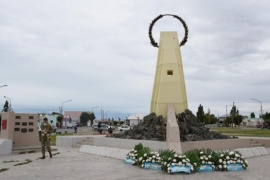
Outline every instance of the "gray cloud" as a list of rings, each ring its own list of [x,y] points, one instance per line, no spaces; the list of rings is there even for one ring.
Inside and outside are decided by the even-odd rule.
[[[160,14],[177,14],[185,20],[189,28],[189,38],[187,44],[181,48],[189,104],[189,108],[196,114],[199,104],[216,111],[220,114],[225,114],[225,107],[235,101],[241,111],[246,114],[253,112],[258,114],[256,102],[250,100],[251,97],[259,99],[263,102],[264,111],[270,111],[270,99],[268,98],[270,69],[269,47],[270,43],[269,37],[270,21],[269,11],[270,3],[266,0],[257,1],[253,0],[243,1],[222,0],[192,1],[177,0],[163,1],[122,0],[111,3],[107,0],[101,1],[55,1],[12,0],[0,2],[0,84],[8,84],[8,87],[0,88],[0,94],[10,97],[13,102],[14,109],[20,111],[44,111],[54,109],[58,109],[62,102],[68,99],[73,100],[65,105],[66,110],[88,110],[96,106],[110,111],[111,116],[121,112],[124,116],[129,113],[149,113],[158,49],[151,46],[148,37],[148,27],[151,21]],[[183,29],[181,24],[171,17],[165,17],[157,22],[153,30],[153,35],[158,43],[160,31],[177,30],[180,41],[183,36]],[[0,97],[2,103],[6,100]]]

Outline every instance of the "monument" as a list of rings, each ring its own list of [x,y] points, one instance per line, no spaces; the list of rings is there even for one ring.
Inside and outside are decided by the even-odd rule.
[[[152,45],[159,48],[156,69],[155,77],[152,96],[151,105],[150,111],[167,118],[166,135],[166,139],[168,148],[178,153],[182,153],[179,128],[176,119],[176,115],[181,113],[188,109],[185,82],[181,54],[180,47],[186,43],[188,35],[188,29],[186,24],[184,20],[178,16],[169,14],[160,15],[151,22],[149,29],[149,37]],[[174,31],[170,32],[160,32],[160,38],[159,45],[157,44],[152,36],[152,30],[155,23],[164,16],[171,16],[179,20],[183,24],[185,31],[185,35],[182,41],[179,43],[177,32]]]

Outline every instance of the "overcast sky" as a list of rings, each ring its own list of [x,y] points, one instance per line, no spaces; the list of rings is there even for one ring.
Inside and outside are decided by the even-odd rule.
[[[174,14],[183,18],[189,28],[189,36],[187,44],[181,47],[189,109],[196,115],[199,104],[203,105],[205,113],[209,108],[217,117],[226,114],[226,105],[229,113],[234,101],[241,114],[249,115],[253,111],[258,117],[261,100],[263,112],[270,111],[270,0],[264,0],[188,0],[73,0],[0,0],[0,86],[5,84],[9,86],[0,88],[0,104],[2,108],[7,96],[11,101],[12,107],[15,112],[47,112],[58,111],[63,102],[63,111],[88,111],[93,110],[99,117],[101,109],[107,112],[108,117],[120,116],[124,117],[136,113],[149,114],[157,59],[158,49],[151,46],[148,36],[148,27],[152,20],[160,14]],[[177,31],[180,41],[183,37],[183,28],[179,21],[171,17],[164,17],[154,25],[153,36],[158,43],[160,31]],[[251,98],[259,100],[254,102]],[[64,103],[67,99],[72,101]]]

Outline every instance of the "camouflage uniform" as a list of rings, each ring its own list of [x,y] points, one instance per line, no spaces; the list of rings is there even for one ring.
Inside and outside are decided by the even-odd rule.
[[[52,157],[52,156],[50,144],[50,133],[52,133],[52,126],[48,123],[42,123],[40,127],[39,137],[40,143],[41,141],[42,153],[42,159],[45,159],[45,146],[46,146],[50,156],[51,159]]]

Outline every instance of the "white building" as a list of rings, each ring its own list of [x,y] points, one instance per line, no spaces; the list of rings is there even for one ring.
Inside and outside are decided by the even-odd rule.
[[[141,122],[142,122],[145,115],[141,114],[134,114],[132,115],[127,117],[126,121],[126,125],[133,126],[137,125]]]
[[[263,123],[265,121],[263,119],[259,118],[244,118],[242,122],[242,125],[245,126],[252,127],[256,127],[258,125]]]

